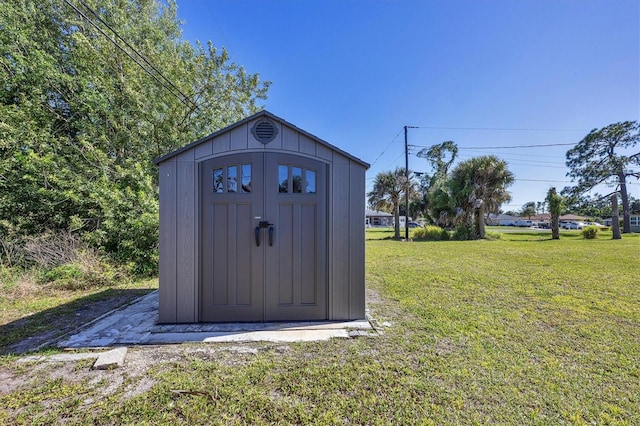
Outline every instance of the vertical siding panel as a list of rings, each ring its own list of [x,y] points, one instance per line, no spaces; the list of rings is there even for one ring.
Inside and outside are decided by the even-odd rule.
[[[230,151],[230,142],[231,138],[230,133],[225,133],[213,139],[212,144],[212,155],[215,154]]]
[[[327,147],[321,144],[317,143],[316,146],[316,154],[319,158],[330,161],[332,158],[332,151]]]
[[[316,154],[316,142],[307,137],[307,136],[300,134],[299,137],[299,152],[315,156]]]
[[[282,150],[283,148],[283,127],[284,127],[280,122],[274,121],[273,123],[275,124],[278,131],[278,132],[274,140],[267,145],[269,148],[274,149]],[[252,134],[250,138],[255,140]],[[254,141],[261,145],[258,141]]]
[[[247,123],[243,125],[238,127],[230,131],[230,151],[239,150],[244,150],[248,148],[248,128]]]
[[[282,126],[282,149],[285,150],[299,152],[299,143],[298,139],[299,135],[297,131],[294,130],[287,126]]]
[[[176,161],[179,162],[193,162],[195,159],[195,151],[196,150],[193,149],[183,152],[177,156]]]
[[[176,188],[176,160],[169,160],[159,164],[159,186],[160,190],[159,197],[159,263],[159,323],[171,323],[176,321],[176,303],[177,281],[175,265],[176,261],[176,207],[175,202],[177,193]]]
[[[195,147],[195,159],[197,160],[203,158],[210,157],[213,153],[213,142],[214,141],[210,140],[208,141],[203,143]]]
[[[332,247],[329,255],[331,259],[330,288],[330,319],[338,320],[349,318],[349,289],[348,285],[349,269],[349,209],[350,197],[349,191],[350,187],[349,182],[350,177],[349,160],[338,153],[334,153],[332,180],[332,186],[329,201],[332,226],[329,238]]]
[[[365,171],[362,166],[352,161],[350,163],[350,201],[349,240],[350,244],[349,255],[349,298],[350,302],[349,311],[349,319],[361,319],[365,317],[365,230],[364,222],[365,214]]]
[[[181,161],[180,157],[176,163],[177,190],[181,196],[176,201],[177,214],[176,219],[177,224],[176,243],[177,250],[176,257],[176,268],[177,282],[180,288],[176,295],[177,322],[196,322],[196,296],[197,292],[195,262],[196,255],[194,246],[195,236],[195,230],[196,200],[195,191],[197,183],[196,164],[192,161]],[[193,156],[195,151],[191,150],[184,153]]]

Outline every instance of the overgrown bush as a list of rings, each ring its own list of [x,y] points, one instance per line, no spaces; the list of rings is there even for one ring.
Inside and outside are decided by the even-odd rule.
[[[588,239],[596,239],[599,231],[599,227],[595,226],[592,225],[590,226],[583,227],[582,232],[581,230],[583,238]]]
[[[0,251],[1,259],[0,268],[3,272],[3,276],[8,274],[15,276],[22,275],[34,277],[33,281],[35,285],[46,285],[54,288],[68,290],[82,290],[94,287],[110,286],[129,279],[128,275],[122,269],[117,267],[105,256],[101,256],[95,248],[91,248],[79,235],[68,231],[55,233],[51,232],[46,232],[41,235],[12,240],[7,239],[0,242]]]
[[[40,276],[40,283],[50,285],[54,288],[65,290],[85,290],[91,288],[112,286],[122,281],[127,279],[127,276],[113,266],[108,262],[91,252],[87,252],[79,256],[78,260],[43,270]]]
[[[473,227],[466,224],[462,224],[457,226],[452,236],[453,240],[461,241],[472,240],[474,239]]]
[[[79,236],[67,231],[55,233],[47,232],[37,236],[26,237],[24,248],[29,266],[34,265],[40,268],[50,268],[66,264],[77,260],[79,255],[80,250],[86,248],[86,245]]]
[[[118,263],[126,267],[129,273],[137,275],[152,275],[158,272],[158,242],[159,234],[157,190],[150,176],[146,174],[141,164],[132,164],[128,167],[116,167],[115,182],[105,180],[96,185],[95,197],[103,212],[103,216],[97,228],[86,235],[87,240],[94,246],[99,248],[105,252]]]
[[[427,226],[425,227],[414,229],[413,236],[414,239],[430,241],[448,241],[450,238],[448,231],[437,226]]]
[[[0,267],[12,268],[23,264],[25,260],[25,256],[24,245],[10,237],[0,238]]]

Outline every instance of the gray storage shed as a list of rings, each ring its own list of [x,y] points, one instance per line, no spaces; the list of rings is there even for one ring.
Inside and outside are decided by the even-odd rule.
[[[159,168],[160,212],[159,321],[163,323],[305,320],[338,320],[361,319],[365,317],[364,246],[365,174],[368,164],[266,111],[263,111],[155,160]]]

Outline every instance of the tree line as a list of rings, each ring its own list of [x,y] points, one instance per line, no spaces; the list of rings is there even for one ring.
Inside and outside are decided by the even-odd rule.
[[[374,178],[373,189],[367,194],[369,207],[394,213],[395,238],[400,238],[399,223],[403,200],[408,195],[411,200],[409,212],[401,212],[407,216],[422,216],[431,224],[450,229],[457,228],[458,234],[472,238],[485,238],[485,221],[490,213],[501,213],[501,205],[510,201],[511,197],[507,189],[514,181],[514,176],[509,170],[506,162],[493,155],[476,157],[454,165],[458,151],[456,144],[450,140],[420,151],[417,155],[427,161],[430,172],[418,175],[402,168],[380,173]],[[561,213],[571,211],[592,216],[606,217],[608,211],[614,219],[614,239],[620,234],[616,232],[619,196],[623,227],[622,233],[631,233],[630,220],[631,212],[637,210],[640,214],[640,202],[629,195],[627,188],[629,179],[640,179],[640,153],[633,150],[640,141],[640,125],[633,121],[624,121],[593,130],[566,153],[567,176],[571,177],[575,183],[558,193],[555,187],[550,188],[544,201],[526,203],[518,214],[531,217],[541,210],[548,209],[552,217],[553,238],[559,238],[558,219]],[[612,187],[611,194],[590,196],[585,194],[601,183]],[[589,214],[597,211],[599,215]]]
[[[19,241],[29,236],[63,231],[76,233],[89,244],[116,261],[130,266],[134,273],[154,274],[157,268],[158,217],[157,174],[153,159],[260,110],[270,84],[230,60],[227,50],[183,40],[175,2],[155,0],[100,1],[96,0],[15,0],[0,2],[0,235],[3,241]]]

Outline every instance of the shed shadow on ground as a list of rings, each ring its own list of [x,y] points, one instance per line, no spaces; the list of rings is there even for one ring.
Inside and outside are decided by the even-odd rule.
[[[0,326],[0,355],[13,354],[17,355],[42,349],[53,345],[55,341],[92,321],[113,310],[128,304],[155,289],[149,288],[147,289],[106,289],[100,292],[85,296],[55,307],[43,310]]]

